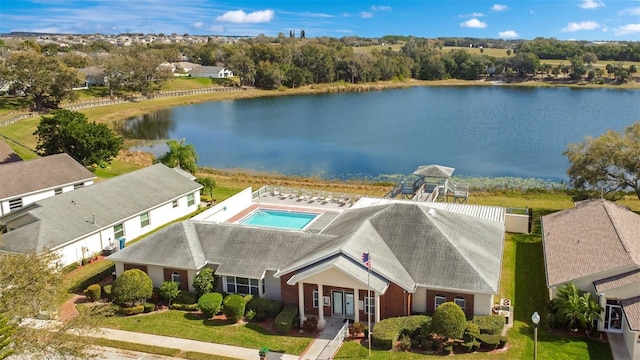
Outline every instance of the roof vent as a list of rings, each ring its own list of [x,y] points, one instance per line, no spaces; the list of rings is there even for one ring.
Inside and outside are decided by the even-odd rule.
[[[431,216],[435,216],[436,214],[436,212],[434,208],[430,208],[428,212],[429,215]]]

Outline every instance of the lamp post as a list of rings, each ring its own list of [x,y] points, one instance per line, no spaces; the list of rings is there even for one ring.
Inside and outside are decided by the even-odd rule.
[[[537,335],[538,325],[540,321],[540,317],[538,313],[536,312],[535,311],[532,315],[531,319],[534,325],[534,360],[537,360]]]

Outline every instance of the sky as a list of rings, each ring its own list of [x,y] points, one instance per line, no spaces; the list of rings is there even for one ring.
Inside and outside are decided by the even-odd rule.
[[[464,37],[518,39],[533,39],[537,37],[551,37],[563,40],[623,40],[640,41],[640,0],[519,0],[515,1],[453,0],[375,1],[357,0],[275,0],[269,1],[255,0],[220,1],[214,0],[0,0],[0,33],[19,31],[54,33],[87,34],[99,33],[106,34],[130,33],[253,36],[259,35],[276,36],[280,33],[287,35],[292,29],[298,37],[303,28],[307,38],[325,36],[339,38],[349,36],[375,38],[387,35],[408,35],[427,38],[444,37]]]

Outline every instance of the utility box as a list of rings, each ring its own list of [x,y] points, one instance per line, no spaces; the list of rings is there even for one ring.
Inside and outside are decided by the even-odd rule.
[[[119,243],[119,248],[120,250],[124,249],[125,245],[126,239],[125,237],[121,237],[117,239]]]

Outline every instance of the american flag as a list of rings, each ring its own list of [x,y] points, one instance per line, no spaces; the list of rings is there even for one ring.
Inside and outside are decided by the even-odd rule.
[[[364,253],[363,251],[361,258],[363,264],[369,268],[371,268],[371,262],[370,258],[369,253]]]

